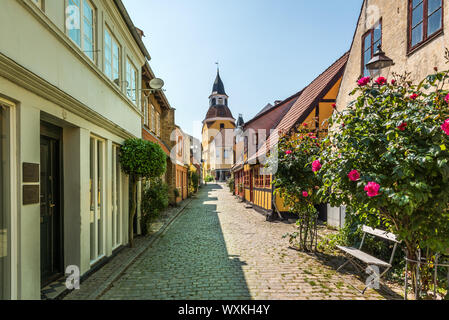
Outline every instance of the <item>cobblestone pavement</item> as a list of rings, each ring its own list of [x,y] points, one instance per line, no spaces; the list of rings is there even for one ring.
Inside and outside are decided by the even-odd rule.
[[[90,300],[95,299],[124,271],[139,255],[143,253],[148,246],[157,239],[158,235],[162,233],[165,228],[178,216],[192,199],[187,199],[182,202],[176,207],[170,207],[162,212],[158,219],[151,224],[150,229],[149,236],[143,237],[138,237],[134,239],[134,248],[125,247],[116,255],[102,267],[81,283],[80,290],[74,290],[62,296],[62,298],[66,300]]]
[[[288,240],[281,237],[294,229],[293,225],[281,222],[274,223],[266,222],[264,216],[251,209],[245,209],[244,204],[237,201],[224,186],[216,185],[203,186],[197,197],[186,208],[181,216],[135,262],[100,298],[103,299],[228,299],[401,299],[398,294],[389,289],[369,290],[363,295],[353,287],[363,289],[363,282],[351,273],[336,273],[336,267],[343,262],[341,257],[328,256],[321,254],[317,256],[304,254],[289,248]]]

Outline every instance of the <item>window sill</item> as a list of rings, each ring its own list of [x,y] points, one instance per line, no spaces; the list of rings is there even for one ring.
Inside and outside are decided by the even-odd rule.
[[[413,48],[409,49],[408,48],[407,57],[408,57],[412,55],[419,50],[424,47],[435,39],[444,34],[444,29],[440,29],[442,30],[438,31],[431,36],[427,39],[416,45]]]

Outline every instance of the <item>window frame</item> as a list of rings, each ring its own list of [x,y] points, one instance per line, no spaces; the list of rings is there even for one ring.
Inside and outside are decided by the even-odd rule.
[[[429,36],[428,33],[428,0],[422,0],[423,8],[423,18],[422,22],[423,28],[423,37],[421,41],[416,44],[412,46],[412,22],[413,12],[413,0],[408,0],[408,7],[407,30],[407,53],[410,54],[424,46],[435,38],[442,34],[444,30],[444,0],[441,0],[441,7],[433,12],[434,13],[440,9],[441,9],[441,28],[437,30]]]
[[[89,60],[96,64],[98,59],[97,54],[97,28],[98,30],[97,8],[91,0],[79,0],[79,9],[80,41],[80,45],[70,36],[69,31],[65,22],[65,32],[68,37],[83,53],[83,54],[89,58]],[[86,1],[89,5],[92,10],[92,57],[85,51],[84,42],[84,7]],[[66,10],[69,5],[70,0],[66,0],[65,3],[66,4],[65,9]],[[44,11],[44,0],[40,0],[42,1],[42,6],[41,10]],[[67,12],[65,10],[65,18],[67,19]],[[32,2],[39,7],[34,0]],[[72,0],[73,2],[77,0]]]
[[[373,26],[362,35],[361,42],[361,75],[362,77],[366,76],[365,73],[365,67],[368,62],[369,61],[365,61],[365,52],[368,50],[365,50],[365,40],[368,35],[372,36],[371,37],[371,59],[376,51],[376,48],[374,48],[374,32],[376,28],[380,25],[380,32],[381,30],[380,39],[380,44],[382,47],[383,39],[383,22],[381,17]]]
[[[128,57],[127,56],[126,63],[126,79],[127,83],[126,92],[126,97],[136,106],[138,106],[138,87],[139,75],[138,70],[132,62],[132,60]],[[129,72],[130,71],[134,71],[135,79],[134,77],[135,87],[134,89],[129,89],[127,88],[132,86],[129,80],[132,80],[132,78],[128,78]],[[134,97],[134,101],[132,95],[130,96],[129,92],[131,92],[134,91],[135,96]]]
[[[143,111],[144,125],[147,129],[149,126],[149,103],[148,101],[149,97],[145,95],[144,96],[143,107]]]
[[[122,71],[121,73],[122,65],[122,48],[116,37],[114,35],[109,27],[105,24],[104,28],[103,37],[103,51],[104,49],[103,58],[103,72],[110,81],[114,83],[120,89],[122,85]],[[111,73],[110,77],[106,72],[106,67],[107,63],[106,54],[106,34],[107,32],[111,40],[110,52],[111,56],[110,67]],[[118,83],[115,82],[114,75],[114,43],[118,49],[118,55],[117,59],[118,67],[117,73],[118,77]]]

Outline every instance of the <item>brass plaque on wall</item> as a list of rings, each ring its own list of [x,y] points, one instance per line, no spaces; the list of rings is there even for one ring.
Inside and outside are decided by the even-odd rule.
[[[38,204],[40,203],[40,190],[39,185],[24,185],[23,188],[23,205]]]
[[[26,183],[39,183],[40,177],[39,164],[29,163],[23,163],[23,182]]]

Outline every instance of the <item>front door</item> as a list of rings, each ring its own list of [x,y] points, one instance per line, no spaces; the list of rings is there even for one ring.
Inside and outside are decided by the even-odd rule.
[[[54,137],[49,137],[41,134],[40,156],[41,158],[41,188],[40,192],[41,202],[40,218],[41,246],[41,285],[44,286],[62,274],[62,224],[60,194],[60,140]]]

